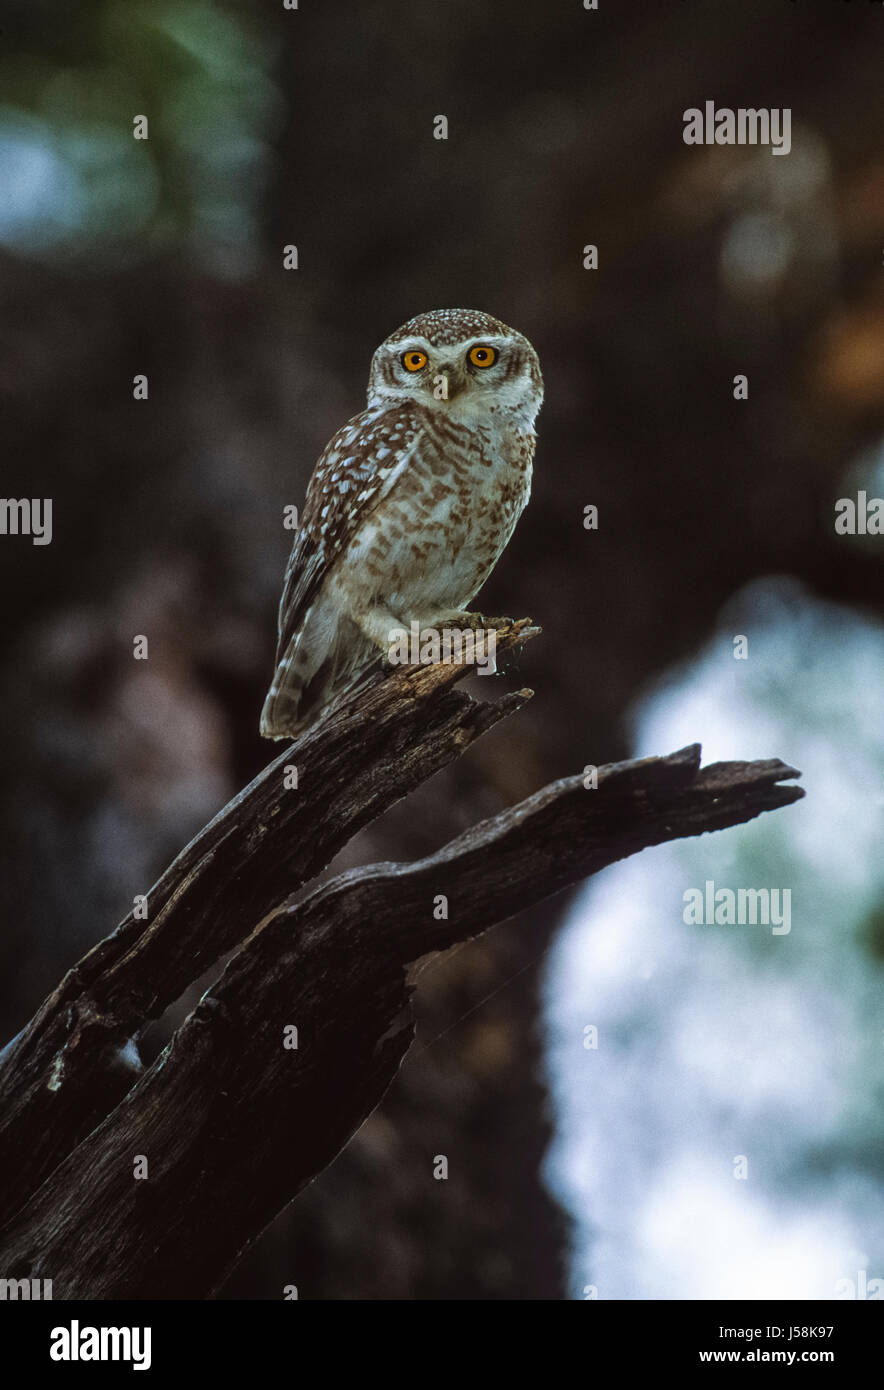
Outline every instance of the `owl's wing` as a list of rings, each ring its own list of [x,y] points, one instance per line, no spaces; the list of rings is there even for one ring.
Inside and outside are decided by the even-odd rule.
[[[411,401],[398,406],[365,411],[348,422],[329,442],[317,463],[309,483],[299,529],[289,559],[279,611],[279,633],[276,663],[280,663],[296,638],[330,568],[359,528],[391,489],[414,450],[422,429],[421,410]]]

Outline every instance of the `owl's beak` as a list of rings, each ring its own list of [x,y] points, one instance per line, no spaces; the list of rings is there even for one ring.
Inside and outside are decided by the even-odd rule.
[[[440,366],[432,381],[432,390],[438,399],[453,399],[463,392],[467,384],[467,377],[461,363],[455,362]],[[439,377],[445,380],[445,395],[438,395]]]

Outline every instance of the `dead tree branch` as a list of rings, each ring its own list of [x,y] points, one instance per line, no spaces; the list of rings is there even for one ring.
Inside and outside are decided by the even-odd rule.
[[[297,1192],[328,1164],[383,1097],[413,1037],[407,967],[421,956],[469,938],[615,861],[662,841],[730,826],[799,799],[802,789],[782,782],[799,774],[779,761],[719,764],[700,770],[700,748],[600,768],[598,789],[587,790],[580,777],[567,778],[464,834],[436,854],[413,864],[380,864],[343,874],[295,905],[285,898],[316,874],[359,827],[454,757],[531,693],[479,705],[451,687],[465,670],[441,666],[401,671],[342,707],[274,762],[185,849],[150,894],[150,921],[128,920],[74,968],[7,1052],[0,1073],[0,1163],[8,1223],[0,1235],[0,1266],[8,1277],[53,1278],[56,1298],[204,1298],[219,1288],[242,1252]],[[123,1063],[119,1049],[212,963],[244,942],[154,1065],[140,1074]],[[535,631],[522,623],[499,638],[504,654]],[[283,790],[282,769],[294,761],[299,769],[299,790]],[[149,1177],[133,1180],[135,1156],[147,1157]],[[448,918],[433,915],[438,894],[448,899]],[[285,1028],[297,1027],[298,1047],[284,1047]]]
[[[223,955],[236,947],[269,912],[319,873],[358,830],[466,750],[473,741],[530,698],[530,690],[506,695],[496,702],[477,702],[453,687],[467,672],[461,665],[404,668],[332,710],[295,745],[291,745],[197,835],[149,891],[147,920],[129,915],[111,936],[100,942],[68,974],[6,1051],[0,1066],[0,1225],[128,1091],[134,1080],[129,1040],[158,1016]],[[525,621],[498,635],[497,655],[504,662],[538,630]],[[285,768],[298,766],[298,789],[285,788]]]

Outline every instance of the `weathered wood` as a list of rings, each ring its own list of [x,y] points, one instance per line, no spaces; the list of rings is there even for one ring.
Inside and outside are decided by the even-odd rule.
[[[512,692],[495,701],[476,701],[453,687],[472,667],[442,663],[373,676],[353,697],[335,707],[228,804],[177,857],[148,894],[148,920],[128,916],[115,931],[80,960],[0,1058],[0,1226],[73,1148],[125,1095],[142,1068],[129,1040],[161,1013],[288,896],[319,873],[355,833],[423,781],[458,757],[480,736],[530,698],[531,691]],[[526,619],[497,632],[497,655],[500,666],[539,630]],[[283,770],[292,763],[298,767],[298,789],[285,789]]]
[[[780,762],[721,763],[700,771],[700,749],[696,745],[671,755],[600,768],[598,789],[586,790],[580,777],[565,779],[459,837],[437,853],[411,865],[379,864],[342,874],[299,903],[288,903],[246,941],[163,1053],[107,1118],[56,1169],[0,1236],[0,1266],[12,1277],[53,1277],[56,1298],[202,1298],[217,1290],[243,1250],[285,1204],[331,1160],[380,1100],[413,1038],[406,967],[421,955],[466,939],[613,862],[653,844],[728,826],[799,799],[802,789],[782,782],[798,774]],[[148,1159],[149,1179],[133,1180],[134,1156]],[[442,893],[448,900],[448,920],[434,917],[434,897]],[[283,1046],[286,1026],[298,1027],[298,1050]]]

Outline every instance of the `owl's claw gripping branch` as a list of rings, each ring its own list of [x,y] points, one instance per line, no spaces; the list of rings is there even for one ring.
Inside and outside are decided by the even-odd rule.
[[[468,627],[475,631],[490,630],[500,632],[512,627],[531,625],[531,619],[523,619],[518,622],[510,617],[490,617],[477,612],[466,612],[458,615],[450,621],[460,627]]]
[[[454,688],[468,668],[442,664],[400,670],[336,705],[225,808],[180,854],[149,895],[148,921],[127,920],[77,965],[0,1058],[0,1268],[51,1279],[58,1298],[203,1298],[219,1287],[243,1251],[297,1192],[328,1164],[382,1098],[413,1038],[407,968],[417,957],[469,938],[616,860],[663,841],[733,825],[799,799],[794,770],[775,760],[700,767],[700,747],[601,768],[591,790],[580,776],[566,778],[472,829],[430,857],[412,864],[376,864],[341,875],[296,903],[289,896],[310,880],[357,830],[454,758],[529,696],[522,690],[494,702],[476,701]],[[151,1068],[140,1070],[132,1039],[224,953],[235,952],[223,973]],[[535,632],[527,620],[500,631],[497,652],[504,657]],[[149,1156],[150,1184],[131,1180],[132,1154]],[[448,899],[448,917],[437,921],[431,905],[439,892]],[[300,773],[296,790],[286,789],[283,772],[294,761]],[[284,1048],[285,1028],[298,1026],[299,1047]]]

